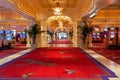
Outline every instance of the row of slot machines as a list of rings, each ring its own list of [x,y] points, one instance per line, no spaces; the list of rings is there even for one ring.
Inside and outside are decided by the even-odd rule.
[[[92,33],[92,36],[93,40],[92,38],[93,42],[102,42],[104,38],[105,40],[108,36],[108,31],[103,31],[105,32],[96,32]],[[110,39],[116,38],[114,37],[116,36],[115,31],[110,31],[110,36],[109,34]]]
[[[17,33],[11,30],[0,30],[0,39],[5,39],[9,41],[10,41],[14,40],[12,39],[15,38]],[[26,33],[24,32],[22,32],[18,35],[21,35],[18,37],[22,38],[26,38]]]
[[[102,36],[101,32],[93,32],[92,35],[92,42],[102,42]]]
[[[101,32],[93,32],[92,35],[92,42],[103,42],[104,38],[105,39],[107,40],[109,45],[116,45],[120,43],[120,28],[118,27],[112,27],[108,28],[108,30]]]
[[[5,30],[7,31],[3,30],[0,30],[0,39],[6,39],[10,41],[11,41],[13,37],[12,35],[12,31],[10,30]]]

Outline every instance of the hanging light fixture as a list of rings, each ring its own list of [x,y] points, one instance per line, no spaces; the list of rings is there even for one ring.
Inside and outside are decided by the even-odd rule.
[[[52,8],[54,15],[61,15],[62,13],[63,8],[57,7],[56,8]]]
[[[52,0],[55,2],[52,2],[56,4],[56,7],[53,7],[52,10],[54,15],[49,17],[48,18],[48,22],[50,22],[50,23],[54,21],[57,21],[58,23],[58,27],[61,27],[62,29],[64,22],[68,22],[68,25],[71,21],[72,22],[71,18],[67,16],[64,16],[62,13],[64,9],[63,7],[60,7],[60,4],[61,0]]]
[[[58,6],[60,5],[60,4],[59,0],[53,0],[56,1],[56,5],[58,5],[54,8],[52,8],[54,15],[61,15],[63,10],[63,8]]]

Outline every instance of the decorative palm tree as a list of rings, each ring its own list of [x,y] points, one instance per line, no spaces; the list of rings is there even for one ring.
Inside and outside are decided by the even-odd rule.
[[[69,32],[69,35],[72,41],[73,34],[73,30]]]
[[[93,28],[88,26],[87,22],[86,21],[82,21],[82,26],[77,26],[81,28],[81,31],[83,43],[84,44],[89,33],[91,33],[93,30]]]
[[[47,34],[50,35],[52,41],[54,33],[54,32],[47,30]]]
[[[29,36],[31,37],[33,42],[32,43],[32,44],[36,44],[36,38],[37,34],[40,34],[46,31],[41,31],[40,26],[39,28],[37,24],[33,24],[35,25],[32,25],[28,31]]]

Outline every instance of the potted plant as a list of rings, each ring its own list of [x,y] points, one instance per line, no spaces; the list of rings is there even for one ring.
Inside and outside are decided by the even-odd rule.
[[[69,35],[72,41],[73,34],[73,30],[69,32]]]
[[[40,26],[39,28],[37,24],[33,24],[35,25],[32,25],[28,31],[27,31],[29,35],[32,40],[31,45],[32,43],[32,46],[36,47],[36,38],[37,34],[41,34],[41,33],[46,31],[41,31]]]
[[[86,39],[89,33],[91,33],[93,30],[93,28],[88,26],[87,22],[86,21],[82,21],[82,26],[77,26],[81,28],[81,32],[82,36],[83,44],[85,44]]]
[[[50,35],[51,39],[52,41],[53,39],[54,32],[47,30],[47,34]]]

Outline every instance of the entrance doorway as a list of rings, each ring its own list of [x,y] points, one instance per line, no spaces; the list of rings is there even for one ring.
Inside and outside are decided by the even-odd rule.
[[[56,39],[59,40],[67,40],[68,39],[68,35],[67,32],[57,32],[56,35]]]

